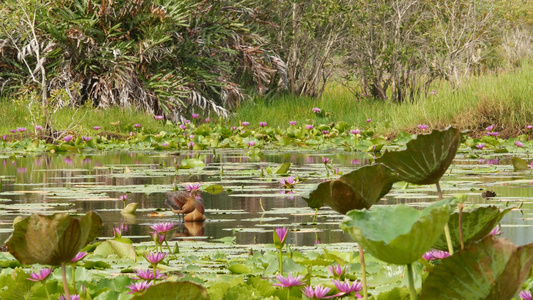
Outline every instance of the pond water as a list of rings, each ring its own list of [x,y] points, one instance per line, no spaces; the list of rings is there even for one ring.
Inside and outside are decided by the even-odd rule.
[[[236,244],[272,243],[272,228],[288,225],[293,231],[289,243],[299,246],[312,246],[317,240],[321,243],[351,242],[351,238],[339,229],[338,224],[343,216],[325,207],[316,212],[308,207],[302,197],[328,176],[321,157],[331,158],[339,174],[345,174],[369,162],[365,154],[338,152],[264,151],[260,153],[231,149],[232,150],[198,151],[187,153],[153,152],[109,152],[0,156],[0,244],[10,236],[14,217],[37,213],[65,212],[83,214],[91,210],[98,212],[104,220],[104,231],[101,237],[111,237],[113,227],[122,227],[123,235],[137,242],[150,241],[151,224],[162,222],[178,222],[178,218],[171,213],[164,203],[166,191],[171,191],[175,181],[181,189],[182,183],[200,182],[205,187],[212,184],[222,185],[224,191],[214,195],[205,192],[201,194],[206,210],[207,222],[181,224],[174,234],[174,239],[203,239],[209,241],[233,236]],[[470,159],[468,154],[459,153],[441,182],[444,194],[448,196],[458,193],[468,194],[468,203],[494,203],[522,206],[506,215],[502,221],[503,236],[520,245],[533,242],[533,176],[530,171],[514,172],[509,154]],[[437,199],[435,186],[416,186],[397,183],[381,204],[405,203],[416,206],[424,206]],[[300,181],[292,191],[286,191],[278,181],[282,176],[270,174],[286,161],[291,163],[289,174],[299,177]],[[120,214],[124,204],[117,199],[127,193],[129,202],[137,202],[140,206],[134,216]],[[204,168],[175,169],[185,158],[196,158],[206,163]],[[487,189],[496,192],[497,196],[487,200],[480,195]],[[152,215],[158,208],[159,216]],[[329,174],[332,179],[340,175]]]

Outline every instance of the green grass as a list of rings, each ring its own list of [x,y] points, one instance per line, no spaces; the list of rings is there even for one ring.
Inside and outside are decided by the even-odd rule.
[[[499,130],[508,135],[517,134],[527,125],[533,123],[533,66],[527,65],[514,72],[473,77],[456,91],[452,92],[447,84],[440,84],[434,87],[438,92],[414,103],[396,104],[372,100],[357,101],[344,87],[333,84],[329,85],[321,99],[312,99],[288,95],[272,99],[257,99],[253,102],[245,103],[233,117],[234,124],[237,120],[248,121],[253,125],[265,120],[269,125],[287,127],[289,120],[295,120],[301,124],[314,124],[344,121],[359,127],[372,126],[378,133],[393,134],[401,130],[415,130],[417,124],[428,124],[432,128],[440,128],[449,125],[455,125],[462,129],[481,130],[492,123],[500,125]],[[320,107],[327,115],[323,118],[318,118],[312,112],[313,107]],[[370,124],[365,123],[368,118],[373,119]]]
[[[61,130],[70,129],[72,133],[83,134],[95,133],[93,127],[97,126],[101,127],[100,131],[114,132],[126,135],[133,130],[133,125],[138,123],[142,125],[143,130],[148,132],[155,133],[164,130],[164,121],[156,121],[153,116],[146,113],[138,111],[134,109],[114,107],[105,110],[99,109],[92,109],[83,107],[78,110],[69,108],[58,111],[54,116],[53,120],[54,128]],[[13,101],[3,100],[0,109],[0,115],[5,116],[11,116],[8,118],[0,118],[0,133],[3,134],[9,133],[9,130],[19,127],[27,127],[29,132],[33,131],[33,126],[32,119],[27,108],[17,104]],[[35,125],[42,125],[39,121]],[[119,125],[111,125],[116,122]]]
[[[320,99],[301,97],[286,94],[269,98],[257,98],[252,101],[244,102],[230,120],[226,121],[229,126],[237,125],[241,121],[249,121],[253,127],[260,122],[268,122],[269,126],[278,126],[285,128],[291,120],[297,121],[300,125],[329,123],[341,121],[345,121],[357,127],[373,127],[377,133],[388,135],[404,130],[415,132],[417,124],[427,124],[432,128],[441,128],[451,125],[480,132],[490,124],[495,124],[504,137],[522,133],[525,126],[533,123],[533,65],[526,65],[512,72],[473,77],[453,93],[446,83],[436,85],[437,94],[429,96],[414,103],[393,104],[369,99],[358,102],[344,87],[332,83],[328,86]],[[140,123],[147,132],[156,133],[165,129],[163,121],[158,121],[146,113],[131,109],[114,107],[105,110],[82,108],[74,115],[75,109],[65,109],[58,112],[54,118],[55,129],[65,130],[74,119],[84,117],[80,124],[73,131],[80,134],[89,134],[94,126],[100,126],[102,131],[115,132],[127,135],[133,128],[133,124]],[[34,128],[27,109],[11,100],[3,99],[0,106],[0,115],[5,117],[0,119],[0,134],[5,134],[17,127]],[[324,113],[324,117],[318,117],[312,111],[312,107],[320,107]],[[110,125],[120,120],[120,126]],[[365,120],[369,118],[373,120],[369,125]]]

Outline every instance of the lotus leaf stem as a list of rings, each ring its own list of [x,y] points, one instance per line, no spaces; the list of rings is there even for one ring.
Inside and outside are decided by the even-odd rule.
[[[359,252],[361,267],[362,276],[363,292],[363,299],[366,300],[368,299],[367,287],[366,272],[366,267],[364,258],[364,254],[363,249],[361,245],[359,245]]]
[[[66,265],[63,261],[63,263],[61,263],[62,273],[62,277],[63,285],[64,289],[65,297],[66,300],[70,300],[71,299],[68,286],[66,275]]]
[[[43,281],[43,283],[46,295],[47,295],[47,299],[50,300],[51,300],[49,293],[49,292],[46,285],[46,281]]]
[[[169,252],[170,253],[172,253],[173,252],[170,247],[167,240],[166,241],[166,236],[164,241],[166,245]]]
[[[282,249],[278,249],[279,257],[278,255],[279,263],[279,270],[281,275],[283,275],[283,269],[282,254]]]
[[[418,299],[416,290],[414,284],[414,277],[412,267],[412,263],[408,264],[407,263],[407,268],[409,284],[410,298],[412,300],[416,300]]]
[[[447,222],[444,227],[444,229],[447,245],[449,254],[452,255],[454,254],[453,245],[451,239],[451,237],[449,227]],[[443,199],[442,191],[439,182],[437,182],[436,185],[439,201]]]
[[[76,294],[77,294],[76,290],[75,277],[75,271],[76,269],[74,264],[72,264],[72,277],[73,293]]]
[[[458,221],[459,231],[460,242],[461,250],[465,249],[464,248],[463,232],[462,227],[462,214],[463,208],[464,208],[462,203],[460,203],[459,206],[459,217]]]

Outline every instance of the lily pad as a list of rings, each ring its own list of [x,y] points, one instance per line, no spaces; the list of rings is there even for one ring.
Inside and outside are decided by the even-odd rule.
[[[385,153],[375,161],[378,163],[382,163],[394,170],[398,173],[401,180],[416,184],[433,184],[437,183],[448,168],[455,156],[459,147],[461,140],[460,132],[456,128],[450,127],[443,131],[434,130],[430,134],[424,135],[420,135],[406,144],[406,149],[401,151],[390,151]]]
[[[186,299],[206,300],[210,299],[206,289],[200,285],[191,282],[187,282],[164,282],[150,287],[141,295],[136,296],[131,299],[134,300],[141,300],[145,299],[148,300],[152,299],[165,300]]]
[[[463,241],[465,246],[467,246],[473,242],[481,240],[491,232],[497,225],[506,213],[507,213],[513,208],[508,208],[501,210],[496,206],[484,206],[462,211],[462,221]],[[459,226],[459,212],[454,212],[450,217],[448,222],[453,248],[457,250],[460,249]],[[445,235],[442,233],[437,241],[433,246],[433,248],[448,251]]]
[[[114,240],[107,240],[96,247],[94,251],[94,255],[100,255],[106,259],[109,255],[116,255],[121,258],[128,258],[136,261],[136,254],[134,246],[130,243],[126,243]]]
[[[525,160],[521,158],[517,157],[512,157],[512,162],[514,170],[515,171],[519,171],[530,170],[530,168]]]
[[[465,249],[444,260],[430,272],[423,284],[420,299],[494,300],[510,299],[515,295],[530,272],[533,261],[533,243],[519,247],[505,239],[498,239],[488,236],[480,242]]]
[[[451,211],[452,204],[451,200],[442,200],[431,205],[421,211],[407,205],[385,206],[375,206],[372,210],[350,211],[339,226],[346,232],[369,253],[373,256],[388,263],[405,265],[413,262],[420,258],[437,240],[449,218]]]
[[[6,243],[11,254],[24,264],[29,265],[36,263],[47,265],[56,266],[70,262],[79,251],[98,236],[102,228],[102,219],[94,212],[90,212],[80,218],[72,218],[68,214],[58,213],[50,216],[34,214],[22,220],[14,225],[14,232]]]
[[[358,209],[369,208],[389,192],[394,182],[397,180],[396,173],[386,166],[382,164],[374,164],[374,165],[362,167],[348,174],[341,176],[339,179],[322,183],[317,186],[317,188],[310,193],[308,198],[303,197],[311,208],[320,208],[325,204],[329,206],[334,210],[342,214],[346,214],[349,210]]]

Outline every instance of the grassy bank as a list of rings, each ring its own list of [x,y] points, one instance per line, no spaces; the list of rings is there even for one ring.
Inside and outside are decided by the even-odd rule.
[[[470,129],[474,131],[481,131],[491,124],[498,124],[503,137],[519,134],[526,125],[533,123],[533,66],[527,65],[513,72],[472,78],[458,90],[453,93],[446,83],[435,88],[437,93],[414,103],[395,104],[372,101],[357,101],[344,87],[332,84],[326,90],[322,99],[309,99],[301,97],[285,96],[274,99],[259,99],[244,104],[233,118],[233,120],[245,120],[254,125],[263,120],[274,126],[286,126],[291,119],[307,124],[315,123],[329,123],[333,121],[343,121],[363,127],[373,126],[380,134],[393,134],[401,130],[415,130],[417,124],[428,124],[432,128],[454,125],[462,129]],[[318,107],[326,112],[324,117],[318,118],[312,114],[312,107]],[[368,125],[366,119],[373,119]]]
[[[415,131],[417,124],[427,124],[432,128],[440,128],[452,124],[463,130],[468,129],[481,132],[491,124],[498,124],[497,128],[503,137],[515,136],[523,132],[526,125],[533,123],[533,65],[527,65],[513,72],[481,76],[472,78],[458,90],[453,93],[446,84],[435,87],[437,93],[415,103],[393,104],[370,100],[356,101],[346,88],[333,84],[329,85],[321,99],[315,99],[285,95],[267,99],[261,98],[243,103],[228,122],[230,126],[239,124],[240,121],[249,121],[252,127],[261,122],[268,122],[269,126],[287,127],[289,122],[294,120],[301,124],[318,124],[345,121],[360,127],[373,127],[377,133],[388,135],[394,134],[402,130]],[[141,124],[146,132],[156,133],[165,129],[165,121],[158,121],[146,113],[132,109],[112,108],[105,110],[84,108],[76,112],[72,109],[61,110],[54,116],[55,128],[62,129],[69,128],[69,124],[82,118],[74,131],[80,134],[92,132],[94,126],[100,126],[102,131],[128,134],[136,123]],[[5,134],[17,127],[32,128],[31,117],[25,107],[7,99],[2,99],[0,108],[0,134]],[[323,115],[318,117],[311,111],[314,106],[322,109]],[[370,124],[365,121],[372,118]]]

